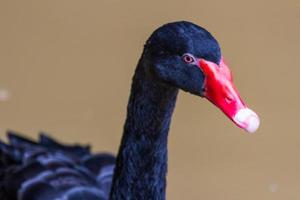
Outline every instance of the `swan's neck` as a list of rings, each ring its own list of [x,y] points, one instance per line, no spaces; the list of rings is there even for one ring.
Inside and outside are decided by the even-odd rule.
[[[175,104],[178,90],[165,85],[151,78],[146,76],[144,72],[145,68],[140,64],[137,68],[133,80],[132,87],[127,110],[127,118],[125,123],[123,135],[117,159],[110,200],[123,200],[146,199],[161,200],[165,199],[167,164],[167,139],[171,118]]]

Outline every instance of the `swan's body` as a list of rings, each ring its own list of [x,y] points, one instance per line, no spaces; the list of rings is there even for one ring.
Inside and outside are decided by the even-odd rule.
[[[31,141],[22,137],[17,134],[10,131],[8,135],[10,146],[0,142],[1,151],[0,170],[0,200],[7,200],[22,199],[31,200],[46,200],[89,199],[102,200],[107,199],[109,194],[115,159],[111,154],[91,154],[88,146],[81,146],[77,145],[69,146],[60,144],[42,133],[38,142]]]
[[[179,88],[196,95],[205,97],[217,106],[235,123],[240,127],[250,132],[256,131],[259,123],[257,115],[245,106],[233,85],[230,72],[223,60],[218,43],[205,29],[188,22],[175,22],[163,26],[156,30],[147,41],[142,55],[137,66],[133,80],[128,106],[124,131],[116,162],[112,156],[107,154],[92,155],[86,147],[69,147],[58,144],[45,136],[37,143],[10,134],[10,145],[1,143],[0,199],[9,200],[46,200],[50,199],[63,200],[91,199],[98,200],[109,199],[113,200],[134,199],[161,200],[165,199],[167,164],[167,138],[172,115]]]

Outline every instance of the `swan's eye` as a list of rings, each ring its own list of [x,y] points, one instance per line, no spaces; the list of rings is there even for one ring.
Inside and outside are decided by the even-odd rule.
[[[183,61],[188,64],[194,63],[195,62],[195,58],[190,54],[184,54],[182,57]]]

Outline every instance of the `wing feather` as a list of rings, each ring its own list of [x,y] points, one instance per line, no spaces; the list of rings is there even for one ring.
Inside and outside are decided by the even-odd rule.
[[[25,137],[20,134],[13,131],[8,131],[8,145],[0,140],[0,200],[7,200],[84,200],[82,199],[104,200],[108,199],[114,169],[115,157],[108,153],[101,153],[95,154],[91,153],[89,145],[78,145],[80,144],[69,145],[60,143],[44,133],[41,133],[38,142]]]

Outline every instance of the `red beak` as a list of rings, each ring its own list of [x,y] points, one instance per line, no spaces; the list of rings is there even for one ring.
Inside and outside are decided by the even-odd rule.
[[[259,126],[260,121],[256,113],[247,107],[241,99],[239,94],[237,90],[234,86],[232,76],[230,71],[228,67],[224,62],[223,57],[219,65],[212,62],[207,61],[201,58],[198,63],[198,67],[201,69],[205,76],[204,89],[205,89],[204,94],[205,97],[219,108],[238,126],[243,129],[251,133],[256,131]]]

